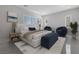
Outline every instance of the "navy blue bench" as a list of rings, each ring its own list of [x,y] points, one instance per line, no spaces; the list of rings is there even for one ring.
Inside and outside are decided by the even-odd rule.
[[[52,47],[58,39],[58,37],[57,33],[52,32],[52,33],[46,35],[41,38],[41,46],[47,48],[48,49]]]

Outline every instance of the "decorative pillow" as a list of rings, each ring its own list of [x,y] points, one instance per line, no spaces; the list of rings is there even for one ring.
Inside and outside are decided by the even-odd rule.
[[[52,28],[49,26],[47,26],[43,29],[45,30],[52,31]]]
[[[29,27],[29,31],[33,31],[37,29],[34,27]]]

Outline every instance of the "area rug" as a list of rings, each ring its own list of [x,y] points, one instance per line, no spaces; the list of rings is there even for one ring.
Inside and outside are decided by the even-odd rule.
[[[28,44],[26,44],[26,43],[22,41],[16,42],[14,43],[19,50],[24,54],[60,54],[62,51],[64,45],[65,39],[66,38],[60,38],[49,50],[45,48],[40,46],[36,48],[33,47]]]
[[[19,50],[24,54],[34,54],[41,53],[45,53],[45,52],[49,50],[40,46],[36,48],[33,47],[28,44],[24,43],[26,42],[20,41],[15,43],[14,43]]]

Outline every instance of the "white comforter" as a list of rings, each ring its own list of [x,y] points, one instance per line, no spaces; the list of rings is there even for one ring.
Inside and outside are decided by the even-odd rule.
[[[27,43],[34,47],[36,47],[40,45],[41,41],[41,37],[49,33],[51,33],[51,31],[40,31],[32,33],[28,34],[25,34],[23,39],[22,37],[22,41],[23,40]]]

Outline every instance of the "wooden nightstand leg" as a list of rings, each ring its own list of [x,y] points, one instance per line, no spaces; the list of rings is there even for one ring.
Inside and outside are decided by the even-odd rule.
[[[12,42],[13,38],[13,36],[11,39]]]
[[[10,42],[13,42],[13,39],[15,38],[11,37],[10,40]]]

